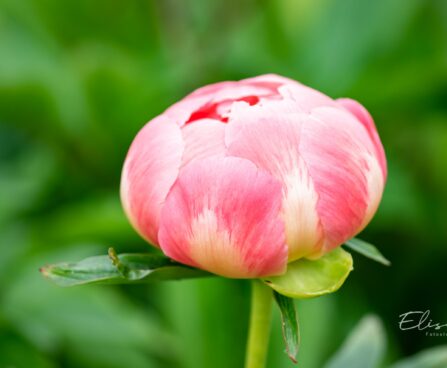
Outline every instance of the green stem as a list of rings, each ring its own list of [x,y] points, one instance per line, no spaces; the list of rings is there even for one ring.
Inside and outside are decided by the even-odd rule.
[[[252,280],[252,293],[251,302],[250,321],[246,355],[245,368],[264,368],[266,364],[266,361],[270,331],[272,306],[273,297],[271,288],[265,285],[260,280]]]

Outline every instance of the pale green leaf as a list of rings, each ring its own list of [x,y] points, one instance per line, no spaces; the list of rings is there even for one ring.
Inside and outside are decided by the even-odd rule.
[[[351,333],[345,341],[339,351],[330,359],[325,368],[344,368],[351,367],[376,368],[380,366],[385,350],[385,336],[381,322],[376,316],[365,316]]]
[[[425,350],[411,357],[402,360],[391,366],[391,368],[443,368],[447,367],[447,345],[442,345],[444,346],[439,346]]]

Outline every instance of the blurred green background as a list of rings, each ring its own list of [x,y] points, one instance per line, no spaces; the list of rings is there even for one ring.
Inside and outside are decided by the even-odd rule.
[[[289,76],[335,97],[348,96],[361,101],[373,114],[386,149],[389,165],[389,178],[380,211],[361,237],[377,245],[394,264],[389,269],[355,255],[355,270],[341,290],[333,295],[297,303],[302,329],[300,367],[319,368],[335,351],[364,314],[373,313],[381,317],[388,337],[387,362],[447,342],[447,337],[426,337],[424,333],[398,330],[398,315],[411,310],[431,310],[433,319],[447,322],[447,1],[411,0],[269,0],[212,1],[206,0],[95,0],[0,0],[0,367],[76,367],[94,368],[143,367],[218,368],[242,366],[247,328],[249,286],[247,282],[215,279],[128,287],[90,287],[60,289],[41,278],[37,267],[51,262],[81,259],[89,255],[104,254],[111,244],[120,252],[149,251],[148,246],[134,233],[121,211],[118,192],[121,166],[130,142],[143,124],[196,87],[221,80],[236,79],[272,72]],[[276,312],[268,367],[292,367],[283,351],[279,321]]]

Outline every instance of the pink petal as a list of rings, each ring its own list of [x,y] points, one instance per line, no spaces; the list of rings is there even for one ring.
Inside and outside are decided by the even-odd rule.
[[[225,81],[223,82],[219,82],[207,85],[199,88],[195,90],[185,97],[186,98],[200,96],[211,96],[213,95],[220,90],[229,89],[233,88],[238,82],[234,81]]]
[[[288,99],[296,103],[297,108],[304,112],[311,112],[312,109],[323,106],[331,106],[336,107],[337,105],[335,101],[329,97],[318,91],[307,86],[298,83],[281,86],[278,90],[280,94],[284,99]]]
[[[166,110],[164,114],[180,126],[182,126],[189,121],[205,118],[220,119],[216,112],[220,103],[230,102],[250,96],[267,96],[273,92],[267,88],[245,85],[238,82],[227,82],[223,84],[218,82],[219,88],[214,88],[214,85],[207,86],[204,90],[201,89],[190,94]],[[199,116],[194,119],[194,115]]]
[[[337,246],[360,231],[369,221],[376,210],[383,191],[384,180],[375,156],[375,148],[368,133],[354,117],[343,109],[331,107],[319,107],[312,109],[312,115],[305,114],[291,99],[280,101],[271,101],[262,105],[250,106],[242,103],[234,104],[226,131],[225,141],[228,147],[228,154],[248,159],[269,172],[283,183],[283,213],[289,250],[289,259],[293,260],[304,256],[313,258]]]
[[[174,123],[163,116],[154,119],[143,127],[134,140],[127,155],[123,169],[121,185],[121,198],[126,214],[135,228],[143,237],[154,245],[158,244],[157,236],[159,223],[160,212],[167,195],[178,175],[183,153],[183,140],[180,128]]]
[[[166,201],[161,218],[159,236],[161,248],[169,256],[177,261],[207,270],[226,277],[251,278],[284,273],[287,261],[287,250],[284,239],[284,225],[280,218],[281,185],[269,175],[257,169],[255,165],[246,160],[229,157],[214,157],[206,159],[193,161],[182,170]]]
[[[224,136],[225,124],[216,120],[206,119],[202,119],[190,124],[188,124],[182,127],[182,132],[185,145],[182,161],[182,167],[194,159],[200,159],[219,154],[223,155],[226,149],[224,141]]]
[[[302,111],[308,112],[315,107],[326,106],[337,106],[334,100],[322,93],[298,82],[294,80],[273,74],[269,74],[243,80],[242,82],[265,87],[275,91],[282,98],[291,100],[296,103],[296,108]]]
[[[361,104],[354,100],[347,98],[337,99],[337,102],[351,113],[361,122],[368,132],[375,146],[375,153],[381,167],[383,174],[384,178],[388,177],[387,176],[387,167],[385,155],[383,147],[381,142],[375,125],[373,119],[369,113]]]
[[[187,96],[167,109],[163,114],[164,115],[171,120],[181,127],[190,119],[191,115],[205,106],[210,102],[211,96],[207,94],[194,96],[192,95]]]
[[[356,232],[357,233],[363,230],[370,221],[376,212],[381,200],[384,188],[385,179],[383,175],[383,170],[378,161],[376,157],[372,155],[368,155],[366,158],[366,164],[368,168],[366,172],[368,198],[367,205],[364,218],[359,228]]]
[[[299,84],[298,82],[292,79],[275,74],[267,74],[241,80],[241,83],[249,84],[253,85],[257,85],[272,89],[276,89],[283,85],[292,84]]]
[[[314,108],[324,106],[332,106],[336,107],[337,105],[335,101],[326,95],[316,90],[294,80],[273,74],[269,74],[243,80],[241,82],[264,87],[264,88],[268,88],[276,95],[282,99],[294,101],[296,109],[298,109],[304,112],[309,112]]]
[[[363,226],[371,200],[369,190],[370,185],[376,186],[376,193],[381,195],[383,188],[383,175],[375,169],[379,166],[374,164],[374,148],[368,134],[350,114],[340,109],[323,107],[314,110],[310,118],[303,126],[300,150],[308,169],[319,197],[317,208],[326,237],[325,251],[332,249],[356,234]]]
[[[258,125],[269,121],[274,122],[278,125],[289,114],[301,114],[301,110],[293,101],[279,99],[281,100],[276,100],[262,101],[259,105],[251,106],[244,101],[239,101],[232,104],[229,114],[229,121],[226,128],[225,135],[225,143],[227,147],[236,139],[237,139],[242,129],[248,129],[248,128],[256,130],[258,129]]]
[[[270,95],[276,91],[262,86],[250,85],[244,84],[243,82],[239,82],[239,83],[235,85],[231,88],[227,88],[222,90],[217,91],[213,96],[212,101],[215,102],[219,102],[227,100],[233,100],[233,101],[241,99],[247,96],[263,96]]]
[[[181,126],[188,122],[205,118],[216,119],[220,119],[218,113],[220,104],[225,103],[228,107],[228,111],[232,102],[255,97],[259,100],[259,98],[275,95],[279,96],[277,88],[285,83],[291,83],[298,84],[298,83],[288,79],[277,76],[262,76],[236,82],[222,82],[202,87],[191,93],[165,111],[165,115]]]
[[[306,165],[299,152],[302,125],[307,116],[299,111],[293,102],[287,101],[267,103],[265,107],[240,108],[232,115],[227,132],[228,154],[248,159],[259,167],[268,171],[281,182],[283,187],[282,214],[285,223],[286,239],[289,251],[289,260],[294,260],[318,251],[322,245],[322,231],[317,211],[316,211],[318,196],[308,172]]]

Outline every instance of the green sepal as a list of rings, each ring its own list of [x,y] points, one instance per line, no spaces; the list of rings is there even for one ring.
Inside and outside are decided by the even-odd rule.
[[[302,259],[289,263],[285,274],[278,276],[263,278],[263,282],[267,284],[277,292],[283,295],[293,298],[311,298],[334,292],[339,289],[353,269],[353,262],[351,254],[345,251],[341,248],[337,248],[316,260]]]

